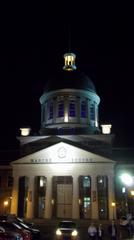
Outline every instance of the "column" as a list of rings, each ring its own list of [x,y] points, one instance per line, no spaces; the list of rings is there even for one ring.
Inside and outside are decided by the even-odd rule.
[[[15,177],[14,177],[13,192],[12,193],[11,208],[11,214],[13,214],[17,215],[18,207],[18,190],[19,192],[18,185],[19,177],[17,176]]]
[[[48,176],[46,176],[47,178],[46,191],[45,206],[45,216],[43,217],[50,219],[52,214],[52,178]]]
[[[72,218],[75,219],[79,219],[79,187],[78,180],[78,176],[73,176],[73,192],[72,207]]]
[[[33,218],[34,216],[34,210],[33,212],[34,206],[34,177],[35,176],[29,178],[29,180],[28,196],[28,200],[27,211],[27,218]]]
[[[108,200],[109,214],[109,219],[112,219],[113,217],[113,211],[112,202],[115,202],[114,187],[114,174],[113,176],[112,174],[108,176]],[[115,213],[116,213],[116,205],[115,207]],[[115,214],[115,218],[116,218],[116,214]]]
[[[96,103],[95,104],[95,127],[98,127],[98,107]]]
[[[92,207],[91,212],[91,218],[94,219],[98,219],[98,208],[97,193],[97,187],[96,180],[96,176],[91,176],[91,209]]]
[[[87,103],[87,122],[89,126],[90,124],[90,100],[88,98]]]
[[[69,122],[69,109],[67,108],[69,108],[68,104],[69,106],[69,100],[68,96],[65,96],[64,101],[64,122]]]
[[[80,117],[81,111],[81,101],[80,97],[77,97],[76,101],[77,103],[77,123],[81,123],[81,115]]]
[[[55,96],[53,99],[53,123],[56,123],[56,117],[57,111],[56,113],[57,107],[57,98]]]

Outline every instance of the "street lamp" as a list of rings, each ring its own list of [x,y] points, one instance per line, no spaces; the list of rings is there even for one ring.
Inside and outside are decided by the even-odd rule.
[[[131,186],[133,183],[133,177],[129,174],[125,173],[120,176],[122,183],[126,185],[127,186]]]
[[[134,197],[134,190],[132,190],[130,192],[132,197],[133,195]]]
[[[116,203],[114,202],[112,202],[111,205],[113,209],[113,221],[115,218],[115,209]]]
[[[4,201],[4,212],[6,215],[7,211],[8,201],[6,201],[8,200]]]
[[[121,180],[124,186],[125,184],[126,188],[122,188],[126,190],[122,192],[126,193],[125,194],[125,200],[126,210],[126,214],[128,214],[128,189],[133,183],[133,178],[130,174],[126,173],[123,173],[120,177]]]

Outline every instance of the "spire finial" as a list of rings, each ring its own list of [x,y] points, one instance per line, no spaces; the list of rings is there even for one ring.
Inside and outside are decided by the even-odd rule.
[[[68,26],[68,46],[69,54],[71,51],[71,32],[69,24]]]

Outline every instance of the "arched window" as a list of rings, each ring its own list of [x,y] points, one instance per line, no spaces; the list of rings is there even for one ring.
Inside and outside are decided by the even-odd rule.
[[[69,106],[69,116],[71,117],[75,117],[76,115],[76,110],[75,101],[71,100],[73,101],[70,101]]]
[[[82,101],[81,104],[81,118],[86,118],[87,113],[86,112],[86,101]]]
[[[98,176],[97,179],[97,184],[98,200],[98,205],[99,219],[108,219],[108,180],[107,176]]]

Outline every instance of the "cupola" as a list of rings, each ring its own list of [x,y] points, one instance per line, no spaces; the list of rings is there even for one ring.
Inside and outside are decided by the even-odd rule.
[[[64,54],[64,63],[63,70],[69,71],[73,71],[76,70],[75,62],[76,56],[74,53],[68,53]]]

